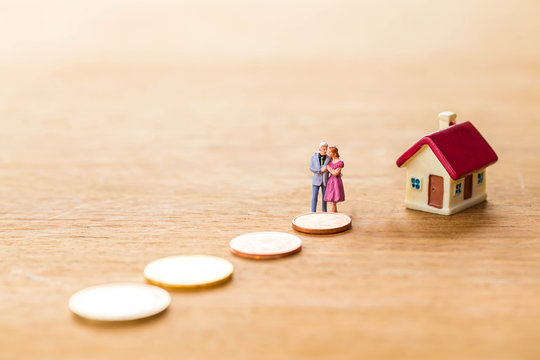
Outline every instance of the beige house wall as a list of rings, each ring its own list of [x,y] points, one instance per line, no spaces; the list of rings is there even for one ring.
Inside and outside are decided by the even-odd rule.
[[[428,145],[424,145],[419,151],[403,164],[407,168],[406,191],[405,203],[408,208],[441,214],[450,214],[449,208],[450,194],[449,192],[451,179],[447,172]],[[443,208],[439,209],[428,205],[429,189],[429,175],[433,175],[442,176],[444,183],[443,204]],[[421,180],[421,186],[420,190],[413,189],[411,185],[411,178],[417,178]]]
[[[465,177],[455,180],[451,179],[450,184],[450,204],[451,213],[457,212],[483,201],[487,198],[486,187],[486,169],[482,167],[482,169],[472,173],[472,195],[470,199],[464,200],[464,181]],[[478,174],[483,173],[483,183],[478,185]],[[456,185],[461,184],[462,191],[460,194],[456,194]]]

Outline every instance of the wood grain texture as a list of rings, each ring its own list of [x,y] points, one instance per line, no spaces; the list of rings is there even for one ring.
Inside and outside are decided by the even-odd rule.
[[[51,17],[51,32],[41,32],[38,12],[27,15],[39,25],[26,24],[35,41],[16,32],[1,35],[11,48],[1,53],[0,112],[0,359],[538,359],[540,355],[540,209],[540,65],[538,7],[536,3],[474,2],[449,6],[420,1],[422,7],[407,9],[405,24],[401,16],[404,5],[389,6],[344,2],[340,6],[267,4],[263,16],[252,7],[229,9],[192,2],[188,24],[173,19],[174,5],[140,5],[113,21],[120,5],[107,12],[105,2],[77,12],[77,26],[67,26],[74,4]],[[487,170],[488,201],[450,217],[404,209],[405,171],[394,166],[398,156],[423,135],[438,128],[437,113],[447,110],[456,111],[459,121],[471,120],[499,154],[499,162]],[[145,322],[103,327],[77,320],[66,307],[70,295],[84,287],[118,281],[144,282],[143,266],[159,257],[184,254],[208,254],[227,258],[236,268],[232,281],[215,288],[196,291],[173,291],[170,310]],[[353,229],[336,235],[314,236],[298,233],[304,248],[295,256],[268,261],[245,260],[228,252],[229,241],[240,234],[258,231],[292,232],[291,218],[310,210],[311,180],[308,161],[321,139],[338,146],[345,165],[343,179],[347,200],[338,208],[352,217]],[[182,45],[167,52],[174,36],[157,36],[175,30]],[[27,13],[6,7],[12,25]],[[197,19],[216,26],[196,32]],[[283,31],[269,25],[273,15],[281,22]],[[141,21],[163,16],[164,25]],[[246,21],[259,14],[261,23]],[[64,29],[76,31],[77,42]],[[129,37],[133,28],[138,41]]]

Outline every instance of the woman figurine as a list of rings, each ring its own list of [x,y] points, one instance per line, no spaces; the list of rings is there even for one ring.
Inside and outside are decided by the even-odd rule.
[[[337,212],[337,203],[345,200],[345,196],[342,179],[341,178],[341,170],[344,166],[344,162],[340,160],[338,149],[334,146],[330,146],[328,150],[328,156],[332,159],[327,166],[327,168],[331,175],[328,180],[324,200],[331,203],[331,212]]]

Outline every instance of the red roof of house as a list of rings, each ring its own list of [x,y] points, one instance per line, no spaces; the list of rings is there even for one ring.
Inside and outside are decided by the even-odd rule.
[[[455,180],[469,173],[497,162],[498,158],[495,152],[478,131],[470,122],[464,122],[427,135],[422,138],[397,159],[396,163],[399,168],[424,145],[428,145],[447,171],[451,178]]]

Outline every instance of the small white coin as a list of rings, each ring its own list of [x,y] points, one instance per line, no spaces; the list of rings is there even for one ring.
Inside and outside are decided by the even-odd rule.
[[[219,257],[204,255],[187,255],[183,256],[174,256],[162,258],[152,262],[147,265],[144,270],[144,277],[151,283],[162,286],[185,288],[216,285],[224,282],[230,279],[234,270],[233,265],[228,261]]]
[[[125,321],[145,318],[159,313],[163,311],[169,306],[171,299],[168,292],[158,287],[146,284],[126,283],[114,283],[95,286],[84,289],[72,295],[69,301],[69,307],[72,312],[82,317],[93,320],[104,321]]]

